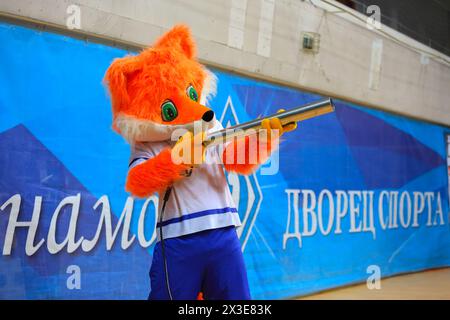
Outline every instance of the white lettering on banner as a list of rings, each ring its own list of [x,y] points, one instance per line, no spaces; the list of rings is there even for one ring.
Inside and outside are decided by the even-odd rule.
[[[299,222],[298,201],[298,197],[300,190],[294,190],[286,189],[285,191],[288,196],[288,213],[286,231],[283,236],[283,249],[287,248],[286,247],[287,239],[294,238],[298,240],[298,246],[301,247],[302,243],[301,235],[299,231]],[[293,208],[294,222],[293,221],[294,227],[294,232],[292,233],[290,232],[291,226],[290,228],[291,222],[291,207]],[[292,196],[292,201],[291,200],[291,194]]]
[[[138,240],[141,246],[144,247],[148,247],[155,241],[156,237],[156,230],[157,218],[156,220],[159,197],[158,199],[156,196],[150,196],[145,202],[141,210],[141,213],[139,217],[138,228]],[[153,202],[155,210],[155,216],[152,237],[147,241],[145,237],[145,220],[148,204],[151,202]]]
[[[335,234],[339,234],[342,233],[341,226],[341,222],[347,213],[348,209],[348,200],[345,192],[340,190],[336,190],[337,200],[337,208],[336,213],[337,211],[337,220]]]
[[[318,211],[318,222],[319,228],[322,234],[324,235],[328,235],[331,231],[333,226],[334,218],[334,213],[333,198],[332,193],[328,190],[324,189],[319,195],[319,197],[318,204],[319,202]],[[324,228],[323,219],[323,200],[325,196],[325,194],[328,200],[329,210],[328,225],[326,229]]]
[[[424,194],[424,198],[425,198],[428,205],[428,211],[427,226],[431,226],[432,224],[432,220],[431,222],[432,217],[431,202],[434,196],[435,195],[431,192],[425,192]]]
[[[399,211],[400,223],[404,228],[408,228],[410,224],[411,218],[411,199],[408,193],[403,191],[400,197],[400,202]],[[407,215],[405,219],[405,210]]]
[[[376,234],[374,225],[373,208],[373,201],[374,191],[364,191],[362,192],[363,196],[363,202],[369,204],[365,206],[363,206],[363,231],[366,232],[372,232],[373,237],[374,241],[376,238]],[[368,196],[368,201],[367,199]]]
[[[287,200],[287,221],[282,246],[285,250],[289,239],[297,239],[298,248],[302,248],[302,237],[311,237],[319,233],[326,236],[332,233],[340,234],[344,232],[353,233],[371,232],[375,241],[377,228],[384,230],[402,228],[411,228],[443,226],[445,222],[440,192],[405,191],[339,190],[332,191],[324,189],[319,192],[312,190],[286,189]],[[52,214],[46,239],[36,239],[42,207],[42,196],[35,196],[33,209],[30,220],[20,220],[22,198],[20,194],[13,195],[0,206],[1,212],[10,208],[3,245],[2,256],[11,255],[17,228],[25,228],[27,232],[25,248],[26,256],[32,256],[46,244],[46,248],[50,254],[56,254],[64,250],[70,254],[78,250],[89,252],[97,246],[103,229],[107,251],[111,250],[120,233],[121,248],[126,251],[137,238],[140,245],[146,249],[156,241],[156,228],[158,204],[158,198],[154,195],[145,201],[140,211],[136,231],[131,233],[131,223],[134,212],[134,198],[128,197],[117,223],[113,227],[110,203],[106,195],[100,197],[93,207],[94,211],[102,207],[94,236],[90,239],[80,236],[76,239],[81,202],[81,193],[74,196],[68,196],[62,199]],[[148,235],[149,239],[145,237],[147,211],[151,202],[154,208],[154,224]],[[67,230],[62,241],[58,242],[56,235],[60,233],[61,224],[60,219],[63,214],[69,215]]]
[[[48,249],[51,254],[56,254],[66,246],[67,246],[67,252],[70,253],[74,252],[81,244],[83,237],[81,237],[76,243],[75,241],[76,225],[78,217],[80,204],[80,194],[77,194],[77,196],[70,196],[63,199],[58,206],[55,211],[52,217],[48,234],[47,241],[47,245]],[[61,243],[57,243],[56,238],[56,231],[57,221],[60,213],[64,207],[69,205],[73,206],[72,207],[71,214],[70,218],[69,227],[66,238]]]
[[[360,212],[361,192],[359,191],[349,191],[348,193],[349,197],[349,201],[350,223],[350,228],[349,232],[352,233],[357,232],[361,232],[362,228],[361,223],[361,221],[356,222],[356,220],[359,216]],[[355,199],[357,196],[358,200]],[[358,224],[357,226],[355,225]]]
[[[21,201],[21,196],[17,194],[6,201],[0,208],[1,211],[5,210],[7,206],[11,205],[11,210],[8,225],[6,232],[3,250],[3,255],[10,255],[16,227],[25,227],[29,228],[28,231],[26,243],[26,254],[29,256],[33,255],[42,245],[44,241],[42,238],[36,246],[34,244],[34,240],[36,233],[41,209],[42,197],[36,195],[35,199],[34,208],[31,221],[17,221],[20,209]]]
[[[425,205],[425,197],[423,193],[419,192],[413,192],[414,197],[413,222],[412,226],[414,227],[418,227],[419,226],[418,221],[418,216],[424,211]]]
[[[439,225],[443,225],[445,224],[443,212],[441,202],[440,194],[438,192],[437,202],[437,206],[435,218],[433,225],[437,225],[437,221],[436,220],[439,215],[440,221]]]
[[[94,247],[98,241],[101,231],[103,225],[105,226],[106,242],[106,247],[107,251],[110,251],[113,245],[118,233],[122,223],[124,223],[122,231],[121,245],[122,249],[127,249],[131,245],[135,238],[134,234],[131,239],[128,239],[129,229],[130,229],[131,217],[133,210],[133,200],[130,196],[127,200],[125,206],[117,224],[115,228],[114,232],[112,232],[112,222],[110,204],[107,196],[104,195],[98,200],[94,206],[95,211],[99,205],[102,205],[101,215],[96,234],[92,240],[87,240],[83,241],[83,251],[89,251]]]
[[[380,194],[378,202],[378,213],[380,225],[383,230],[386,229],[387,225],[387,221],[384,215],[383,207],[384,202],[383,201],[385,197],[389,200],[389,193],[386,191],[382,191]],[[390,218],[390,213],[389,216]]]
[[[81,248],[84,252],[88,252],[94,249],[98,242],[103,228],[105,229],[106,245],[106,250],[111,250],[118,235],[121,228],[121,248],[125,250],[131,246],[136,237],[135,235],[130,236],[130,231],[134,205],[134,198],[128,197],[123,210],[114,229],[112,223],[112,215],[109,201],[106,195],[102,196],[96,203],[93,208],[95,211],[101,204],[101,212],[95,235],[92,239],[86,239],[82,237],[75,239],[77,232],[78,220],[81,201],[81,193],[75,196],[69,196],[62,199],[52,215],[47,236],[47,249],[50,254],[56,254],[65,248],[68,253],[72,253]],[[27,228],[27,236],[25,246],[25,251],[28,256],[34,255],[42,246],[45,242],[45,239],[41,239],[35,244],[36,233],[38,228],[42,205],[42,196],[36,196],[31,221],[19,221],[19,215],[21,208],[21,194],[16,194],[11,197],[1,205],[0,210],[4,211],[10,206],[11,208],[4,241],[2,255],[11,255],[15,234],[17,228]],[[140,245],[145,248],[149,247],[156,239],[156,227],[158,204],[158,199],[155,195],[146,200],[142,207],[138,218],[137,237]],[[56,235],[58,232],[60,215],[67,209],[71,209],[66,213],[70,213],[69,226],[64,238],[61,242],[57,242]],[[148,241],[145,237],[145,219],[150,201],[154,206],[154,223],[152,235]]]
[[[389,228],[398,228],[397,220],[397,216],[398,210],[397,212],[398,204],[398,196],[399,192],[397,191],[391,191],[389,194]]]
[[[312,236],[316,233],[317,229],[317,218],[314,209],[316,206],[316,197],[314,192],[310,190],[304,190],[303,193],[304,198],[303,205],[303,211],[304,231],[302,232],[302,236]],[[308,228],[309,222],[308,224],[309,218],[311,218],[311,226],[312,227]]]
[[[330,234],[334,230],[334,234],[341,234],[343,230],[343,221],[348,218],[348,233],[371,232],[374,240],[376,239],[376,231],[375,220],[379,226],[382,230],[391,229],[397,229],[399,225],[403,228],[418,228],[423,224],[427,227],[445,225],[440,192],[398,191],[390,191],[384,190],[377,192],[370,190],[351,190],[347,191],[339,190],[332,192],[326,189],[322,190],[317,197],[315,190],[285,189],[288,200],[287,221],[286,230],[283,236],[283,249],[285,249],[289,239],[296,238],[300,248],[302,244],[302,237],[314,236],[318,229],[323,236]],[[374,212],[378,212],[378,219],[374,220]],[[303,219],[299,216],[301,212]],[[324,219],[328,220],[326,225]],[[324,208],[329,210],[324,212]]]

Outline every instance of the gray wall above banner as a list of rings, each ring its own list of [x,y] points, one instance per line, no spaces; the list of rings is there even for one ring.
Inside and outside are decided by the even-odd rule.
[[[191,27],[198,44],[198,54],[201,61],[211,66],[305,90],[436,123],[450,125],[450,57],[386,25],[377,23],[377,13],[381,17],[389,12],[381,3],[378,10],[361,13],[333,0],[234,0],[226,1],[218,0],[140,1],[121,1],[79,0],[75,2],[60,0],[45,0],[33,2],[19,0],[0,2],[0,17],[7,17],[35,23],[41,23],[71,34],[76,33],[85,37],[96,37],[124,46],[141,47],[150,44],[161,34],[176,23],[186,23]]]

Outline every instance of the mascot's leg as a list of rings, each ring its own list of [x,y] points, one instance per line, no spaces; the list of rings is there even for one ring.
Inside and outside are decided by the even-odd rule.
[[[188,236],[166,239],[164,240],[168,271],[170,288],[174,300],[193,300],[197,299],[197,295],[201,291],[201,287],[205,265],[199,257],[200,253],[195,246],[195,240]],[[166,283],[164,264],[161,248],[161,243],[159,242],[155,245],[152,263],[150,271],[151,291],[148,300],[170,300],[168,293]]]
[[[249,300],[251,299],[245,265],[240,243],[234,226],[212,230],[208,235],[211,250],[207,257],[206,266],[206,271],[202,290],[205,300]]]
[[[234,226],[203,231],[183,236],[164,240],[170,287],[173,298],[177,300],[196,300],[199,292],[203,293],[204,299],[247,300],[251,299],[249,289],[246,271],[240,243]],[[155,246],[152,265],[150,270],[151,288],[149,299],[154,300],[168,300],[169,296],[167,290],[160,241]]]

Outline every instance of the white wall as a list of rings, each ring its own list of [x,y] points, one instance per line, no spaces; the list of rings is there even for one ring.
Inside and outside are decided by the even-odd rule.
[[[81,9],[81,28],[79,32],[95,35],[131,44],[147,45],[175,23],[183,22],[190,25],[198,43],[199,58],[205,63],[260,78],[386,110],[450,126],[450,58],[396,32],[383,26],[382,33],[369,30],[364,23],[356,19],[365,17],[355,12],[351,14],[339,12],[343,7],[331,0],[313,0],[314,6],[310,1],[290,0],[138,0],[131,1],[117,0],[51,0],[29,1],[25,0],[9,1],[1,0],[0,12],[5,15],[35,20],[66,28],[67,7],[75,2]],[[320,33],[320,51],[315,55],[301,51],[301,31],[312,31]]]

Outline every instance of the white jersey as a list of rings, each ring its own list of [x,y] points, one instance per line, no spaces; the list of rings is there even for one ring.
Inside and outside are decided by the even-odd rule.
[[[228,226],[240,226],[241,222],[235,205],[231,195],[220,159],[219,148],[213,147],[205,149],[205,162],[192,170],[192,174],[179,180],[173,184],[171,193],[166,205],[163,220],[161,224],[164,238],[171,238],[206,230],[220,228]],[[174,142],[167,141],[159,142],[143,142],[137,143],[131,147],[130,169],[157,155],[166,148],[173,146]],[[222,129],[221,123],[216,120],[215,126],[207,132],[212,132]],[[164,194],[159,194],[159,212],[161,212],[162,201]],[[157,227],[161,226],[158,219]],[[157,232],[158,237],[159,241],[159,232]]]

